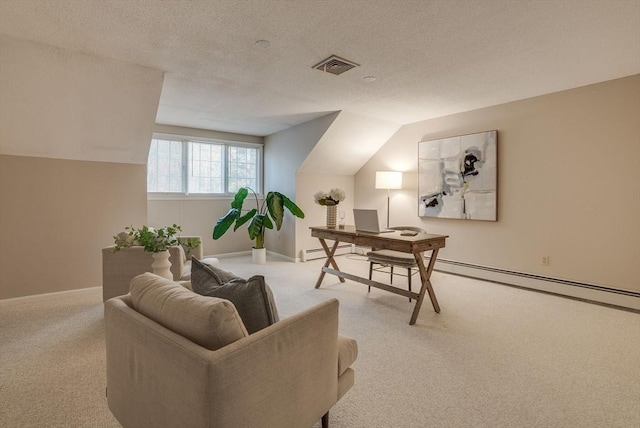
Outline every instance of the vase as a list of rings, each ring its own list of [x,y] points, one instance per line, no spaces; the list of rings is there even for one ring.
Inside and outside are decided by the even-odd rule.
[[[266,262],[266,248],[252,248],[252,263],[255,264],[265,264]]]
[[[329,205],[328,207],[327,205],[326,222],[326,227],[329,228],[334,229],[336,228],[337,220],[337,205]]]
[[[170,270],[171,264],[169,260],[170,252],[167,250],[163,251],[157,252],[152,253],[153,262],[151,266],[152,268],[152,272],[157,275],[163,277],[167,279],[173,280],[173,275]]]

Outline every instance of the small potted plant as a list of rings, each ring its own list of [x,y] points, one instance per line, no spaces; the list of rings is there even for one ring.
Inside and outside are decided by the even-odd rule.
[[[255,240],[253,262],[258,263],[265,263],[266,250],[264,246],[264,237],[265,229],[273,229],[275,224],[276,229],[280,230],[283,223],[285,208],[298,218],[304,218],[304,213],[296,204],[283,194],[272,191],[268,192],[260,205],[255,191],[248,187],[242,187],[237,192],[231,204],[231,209],[222,217],[218,219],[213,231],[213,239],[218,240],[235,222],[234,231],[248,222],[247,228],[250,239]],[[242,215],[243,204],[249,193],[253,193],[255,199],[256,207]]]
[[[123,232],[113,237],[115,243],[114,252],[133,246],[142,246],[144,250],[151,253],[154,260],[152,265],[153,273],[172,280],[173,276],[170,271],[171,264],[169,260],[169,247],[181,245],[181,242],[176,234],[182,230],[179,225],[174,224],[171,226],[166,226],[158,229],[144,225],[137,229],[132,226],[127,226]],[[195,238],[190,238],[182,242],[190,251],[200,245],[199,239]]]
[[[346,199],[346,195],[343,189],[337,188],[332,188],[329,192],[319,191],[314,194],[314,201],[318,204],[327,207],[327,211],[326,224],[327,228],[336,228],[337,210],[337,205],[342,201]]]

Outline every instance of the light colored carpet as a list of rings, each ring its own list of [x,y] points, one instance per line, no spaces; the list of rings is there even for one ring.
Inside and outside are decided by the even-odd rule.
[[[414,305],[405,298],[376,289],[368,293],[366,285],[351,282],[339,283],[336,277],[327,275],[320,290],[313,289],[323,260],[295,264],[271,258],[266,266],[251,265],[246,257],[222,259],[223,267],[243,277],[262,273],[273,290],[281,318],[332,297],[340,299],[340,332],[358,340],[360,356],[355,364],[356,384],[331,411],[332,428],[387,427],[640,427],[640,314],[435,272],[432,279],[443,312],[436,314],[427,299],[415,326],[407,325]],[[0,305],[0,427],[118,427],[106,406],[105,394],[103,311],[100,289],[89,290]],[[338,263],[349,272],[366,275],[367,263],[342,256]],[[407,279],[397,277],[400,287]]]

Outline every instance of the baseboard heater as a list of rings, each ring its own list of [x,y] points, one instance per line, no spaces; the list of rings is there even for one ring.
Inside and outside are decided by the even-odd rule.
[[[302,250],[302,262],[304,262],[315,259],[324,258],[327,256],[323,248],[315,248],[313,249],[308,249]],[[335,255],[339,255],[350,254],[355,252],[355,244],[344,244],[342,245],[338,245]]]
[[[619,289],[592,284],[543,276],[460,262],[437,258],[435,270],[443,272],[461,275],[524,288],[596,302],[628,309],[640,313],[640,293],[635,291]]]

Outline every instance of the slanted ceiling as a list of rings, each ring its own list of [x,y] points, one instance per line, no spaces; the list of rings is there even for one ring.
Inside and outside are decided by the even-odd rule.
[[[148,152],[163,81],[163,74],[157,70],[132,64],[0,35],[0,154],[61,159],[146,164]]]
[[[640,3],[636,0],[495,0],[473,1],[430,0],[242,0],[147,1],[51,0],[43,1],[0,1],[0,33],[148,67],[166,72],[156,122],[164,124],[265,136],[335,111],[343,110],[393,123],[405,124],[572,88],[640,73]],[[339,76],[316,71],[311,67],[330,55],[337,55],[361,65]],[[264,39],[271,43],[265,50],[254,43]],[[376,76],[375,82],[362,80],[367,76]]]
[[[400,124],[378,120],[349,112],[341,111],[318,141],[299,168],[297,172],[323,174],[353,175],[382,147],[399,128]]]
[[[14,133],[9,137],[3,132],[0,148],[3,154],[7,145],[29,153],[43,152],[52,157],[101,159],[137,163],[145,161],[149,131],[155,123],[260,136],[267,136],[333,112],[345,112],[319,141],[302,168],[347,174],[357,169],[400,125],[531,97],[640,73],[640,1],[599,0],[497,0],[475,1],[426,0],[267,0],[153,1],[51,0],[43,1],[0,1],[0,35],[45,45],[45,49],[58,49],[49,63],[40,60],[38,68],[24,67],[17,83],[29,96],[29,106],[15,89],[17,82],[5,78],[12,62],[2,61],[3,99],[15,95],[16,103],[4,101],[1,120],[11,124]],[[333,54],[360,65],[338,76],[313,69],[314,65]],[[25,83],[38,74],[45,91],[41,97]],[[45,119],[24,121],[35,110]],[[57,132],[55,141],[46,138],[46,128]],[[46,73],[50,65],[55,65],[57,74]],[[90,66],[102,62],[106,68]],[[118,70],[114,78],[108,69]]]

